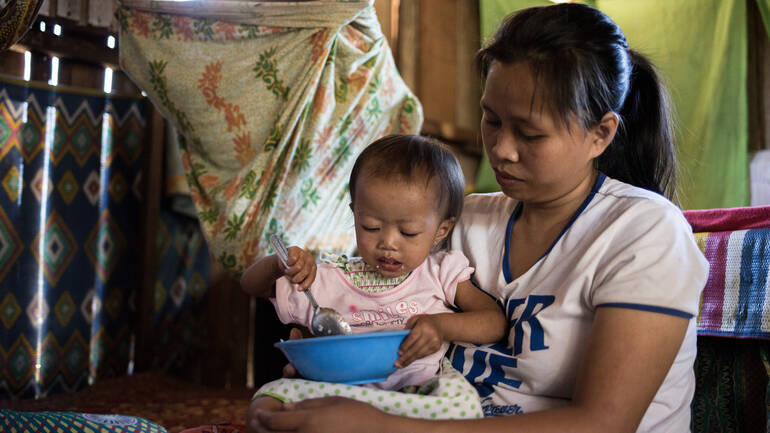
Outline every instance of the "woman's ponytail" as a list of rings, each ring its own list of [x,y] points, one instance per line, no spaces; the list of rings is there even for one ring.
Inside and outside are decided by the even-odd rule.
[[[642,55],[629,49],[632,67],[629,87],[623,104],[619,112],[620,124],[614,140],[597,160],[597,168],[612,178],[656,192],[676,202],[676,158],[673,142],[673,121],[668,94],[654,66]]]

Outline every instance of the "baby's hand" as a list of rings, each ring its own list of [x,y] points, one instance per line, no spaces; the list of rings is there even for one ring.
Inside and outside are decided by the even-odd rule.
[[[407,336],[399,348],[399,357],[395,363],[396,367],[402,368],[407,366],[416,360],[437,352],[440,348],[443,341],[443,337],[439,328],[436,318],[431,315],[416,315],[409,318],[404,328],[413,330]]]
[[[317,267],[313,256],[305,250],[296,246],[288,247],[288,258],[287,262],[288,268],[283,268],[284,274],[291,282],[299,285],[298,290],[307,290],[313,282],[316,276]]]

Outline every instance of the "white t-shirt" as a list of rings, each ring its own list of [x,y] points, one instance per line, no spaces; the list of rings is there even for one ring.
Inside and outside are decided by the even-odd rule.
[[[511,282],[508,263],[509,248],[528,248],[524,245],[509,245],[510,233],[520,208],[517,202],[500,193],[473,195],[466,198],[464,210],[451,239],[451,248],[463,251],[475,269],[472,281],[502,304],[510,325],[507,344],[481,345],[458,343],[449,350],[452,363],[479,391],[486,415],[505,415],[530,412],[567,405],[573,395],[577,372],[589,336],[595,309],[602,306],[626,307],[691,318],[697,315],[700,295],[707,279],[708,264],[696,244],[689,225],[678,208],[660,195],[612,179],[600,174],[590,195],[549,250],[524,274]],[[638,428],[638,432],[687,432],[690,424],[690,406],[695,384],[693,366],[696,354],[696,327],[692,319],[676,359]]]

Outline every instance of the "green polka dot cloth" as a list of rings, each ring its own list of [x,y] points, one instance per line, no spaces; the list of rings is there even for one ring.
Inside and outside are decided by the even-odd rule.
[[[400,392],[378,389],[367,386],[357,386],[313,381],[302,379],[280,379],[263,385],[253,397],[270,396],[285,402],[297,402],[305,399],[336,396],[349,398],[371,404],[384,412],[407,417],[429,419],[457,419],[482,418],[483,414],[478,395],[470,383],[444,359],[442,364],[441,373],[433,379],[419,387],[409,387],[408,392]]]

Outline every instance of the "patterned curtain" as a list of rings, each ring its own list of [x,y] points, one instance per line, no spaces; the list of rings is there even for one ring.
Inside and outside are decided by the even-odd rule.
[[[185,179],[176,130],[166,120],[165,125],[166,133],[164,163],[164,195],[155,237],[158,261],[153,294],[153,331],[148,352],[144,354],[150,357],[150,368],[199,381],[200,360],[210,349],[209,337],[211,326],[207,321],[206,306],[209,302],[209,284],[210,256]]]
[[[181,134],[182,159],[190,191],[209,246],[223,267],[236,276],[257,258],[270,253],[269,235],[280,233],[286,242],[317,250],[353,251],[354,243],[352,218],[348,207],[347,178],[357,154],[373,140],[389,133],[418,133],[422,123],[421,106],[399,76],[389,48],[379,26],[371,0],[324,0],[301,2],[256,2],[243,0],[176,2],[123,0],[119,12],[121,65]]]
[[[181,373],[195,367],[196,363],[195,357],[203,356],[208,348],[207,341],[210,325],[206,321],[205,310],[208,292],[210,257],[198,220],[174,211],[165,206],[160,212],[160,219],[156,236],[156,246],[159,256],[154,290],[153,321],[154,337],[151,350],[151,368],[172,373]]]
[[[138,281],[138,255],[139,187],[143,133],[145,122],[144,103],[141,99],[41,85],[0,76],[0,398],[42,397],[56,392],[73,391],[103,377],[124,374],[131,369],[134,297]]]

